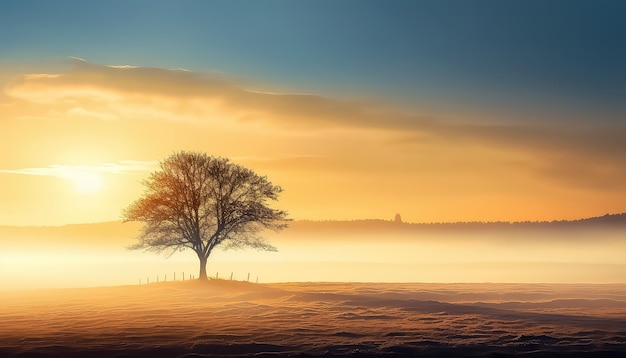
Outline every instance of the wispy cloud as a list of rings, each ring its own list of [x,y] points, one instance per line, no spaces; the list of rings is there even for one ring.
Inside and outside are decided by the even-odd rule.
[[[54,112],[83,117],[87,120],[110,120],[131,121],[136,118],[167,120],[186,120],[198,123],[211,122],[213,132],[220,130],[220,126],[260,124],[272,129],[296,134],[315,132],[334,130],[371,130],[395,137],[404,151],[412,149],[411,145],[435,147],[445,147],[457,152],[460,159],[471,148],[479,147],[510,155],[510,161],[520,163],[528,172],[569,185],[602,188],[626,188],[626,184],[615,178],[626,177],[626,169],[623,165],[623,155],[626,151],[626,129],[622,127],[600,128],[590,126],[582,127],[563,126],[559,121],[551,121],[549,126],[537,121],[527,122],[506,120],[494,124],[474,119],[471,114],[439,117],[418,113],[408,114],[374,106],[370,103],[345,101],[311,94],[276,93],[248,89],[246,85],[220,74],[130,66],[107,66],[95,64],[76,58],[72,70],[62,74],[31,74],[16,76],[5,88],[6,94],[17,99],[53,108]]]
[[[114,163],[100,163],[92,165],[52,165],[45,167],[38,167],[11,169],[0,169],[0,173],[39,176],[48,176],[66,179],[72,179],[78,173],[87,173],[85,172],[97,173],[120,174],[145,172],[155,170],[158,166],[158,162],[154,161],[139,161],[127,160]]]
[[[141,106],[149,113],[166,113],[170,119],[179,119],[183,117],[191,117],[202,120],[217,114],[223,118],[247,121],[267,121],[291,128],[303,128],[347,126],[405,127],[407,119],[385,115],[386,119],[382,120],[381,115],[370,113],[365,103],[353,103],[311,94],[302,94],[266,92],[248,89],[245,85],[218,73],[198,73],[187,71],[129,66],[107,66],[90,63],[80,59],[73,59],[74,66],[72,71],[61,74],[27,74],[15,76],[5,89],[6,95],[35,103],[62,106],[74,103],[84,103],[111,111],[109,115],[124,118],[124,108],[133,107],[137,112]],[[418,118],[412,117],[410,121],[415,122]]]

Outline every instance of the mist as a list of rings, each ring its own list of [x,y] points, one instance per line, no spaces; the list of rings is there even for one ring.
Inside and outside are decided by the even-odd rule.
[[[401,282],[596,283],[626,283],[626,243],[623,239],[626,230],[620,226],[532,226],[485,224],[430,225],[400,224],[383,221],[325,222],[292,222],[291,227],[279,233],[267,232],[266,236],[279,252],[261,252],[253,250],[216,250],[209,259],[207,270],[211,277],[264,283],[320,281],[331,282]],[[198,274],[198,258],[191,252],[177,252],[171,255],[129,250],[140,225],[112,222],[54,227],[0,227],[0,278],[3,283],[1,290],[15,290],[49,288],[131,285],[195,278]]]

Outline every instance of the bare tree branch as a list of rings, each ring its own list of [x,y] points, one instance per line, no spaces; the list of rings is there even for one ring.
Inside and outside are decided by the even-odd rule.
[[[287,212],[270,208],[267,202],[277,200],[283,188],[274,185],[264,176],[260,176],[248,169],[232,163],[226,158],[214,157],[201,153],[181,151],[173,154],[160,163],[160,170],[153,172],[144,183],[146,189],[145,193],[122,212],[125,221],[140,221],[146,223],[135,243],[128,248],[173,253],[180,250],[191,249],[196,253],[200,261],[200,279],[206,279],[206,262],[214,248],[221,245],[227,249],[231,248],[236,249],[247,247],[263,250],[276,251],[274,247],[257,235],[266,228],[277,231],[287,227]]]

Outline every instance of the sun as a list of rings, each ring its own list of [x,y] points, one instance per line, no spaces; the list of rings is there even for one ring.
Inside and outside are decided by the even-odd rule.
[[[74,189],[76,192],[85,194],[94,193],[100,190],[102,186],[102,178],[100,174],[93,172],[82,171],[78,172],[72,173],[72,180],[74,184]]]

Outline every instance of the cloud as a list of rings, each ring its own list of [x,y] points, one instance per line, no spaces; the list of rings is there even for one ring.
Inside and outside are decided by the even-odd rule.
[[[103,120],[111,120],[118,119],[118,116],[108,113],[103,113],[91,110],[88,110],[81,107],[74,107],[66,111],[66,114],[70,115],[74,115],[86,117],[91,117]]]
[[[145,172],[154,170],[158,168],[158,163],[155,161],[141,161],[127,160],[114,163],[102,163],[91,165],[51,165],[47,167],[20,168],[18,169],[0,169],[0,173],[10,174],[57,177],[64,179],[72,179],[78,173],[83,173],[87,172],[96,173],[121,174],[130,173]]]
[[[172,70],[131,66],[107,66],[90,63],[80,59],[73,59],[73,70],[62,74],[26,74],[15,76],[5,88],[5,93],[14,98],[40,104],[60,104],[85,103],[110,110],[112,115],[120,116],[119,109],[123,107],[110,104],[121,103],[135,107],[156,108],[169,114],[171,119],[190,116],[200,120],[218,114],[225,118],[247,121],[268,121],[292,128],[309,128],[347,125],[351,126],[384,127],[391,126],[402,127],[410,122],[400,123],[408,119],[393,117],[381,122],[379,115],[371,113],[363,103],[353,103],[310,94],[272,93],[246,89],[243,85],[217,73],[196,73],[184,70]],[[412,123],[417,118],[409,118]]]
[[[461,143],[469,143],[513,152],[523,157],[530,168],[543,176],[574,185],[588,187],[599,187],[610,190],[618,188],[626,188],[626,184],[621,180],[626,174],[626,168],[622,165],[623,155],[626,151],[626,132],[623,128],[571,127],[562,124],[562,127],[529,125],[460,125],[441,132]]]
[[[320,131],[319,139],[328,130],[354,131],[355,138],[363,131],[377,131],[396,138],[379,151],[393,154],[394,146],[400,151],[419,150],[446,147],[459,155],[456,165],[461,166],[471,148],[484,148],[508,157],[508,163],[518,163],[518,168],[567,185],[610,190],[626,188],[626,183],[616,178],[626,177],[626,169],[623,165],[623,155],[626,151],[626,130],[622,127],[595,127],[591,121],[585,126],[569,126],[567,121],[527,122],[503,120],[493,124],[473,119],[473,114],[457,114],[453,118],[401,113],[388,108],[382,108],[366,102],[351,102],[310,94],[274,93],[248,89],[246,85],[218,73],[198,73],[185,70],[173,70],[133,66],[105,66],[74,58],[72,69],[64,73],[52,74],[28,74],[16,76],[5,86],[5,93],[14,99],[49,108],[57,117],[61,114],[83,117],[87,120],[110,120],[131,121],[135,119],[181,120],[196,123],[211,123],[214,132],[230,125],[245,126],[259,124],[274,130],[298,134]]]

